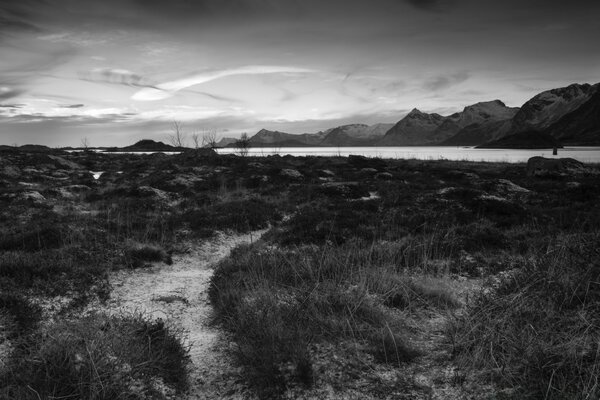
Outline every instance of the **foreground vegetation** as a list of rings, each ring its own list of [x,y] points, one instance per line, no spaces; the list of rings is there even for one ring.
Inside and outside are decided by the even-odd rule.
[[[140,269],[152,264],[169,264],[173,253],[184,251],[182,242],[206,240],[218,231],[246,232],[270,228],[260,242],[239,247],[216,267],[209,293],[217,322],[236,343],[233,352],[254,392],[261,398],[297,397],[301,395],[373,398],[530,398],[534,399],[595,398],[600,394],[598,311],[600,192],[599,172],[594,168],[528,177],[524,165],[438,161],[368,159],[361,157],[300,158],[272,156],[261,158],[218,156],[210,151],[190,151],[177,156],[3,151],[0,160],[0,221],[0,359],[0,398],[176,398],[187,389],[187,351],[178,328],[142,315],[105,315],[89,312],[88,304],[110,298],[109,272],[119,269]],[[97,181],[89,171],[105,171]]]

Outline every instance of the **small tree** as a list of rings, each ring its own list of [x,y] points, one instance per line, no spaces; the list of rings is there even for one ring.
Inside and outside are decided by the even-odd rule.
[[[90,143],[88,138],[87,137],[83,137],[81,140],[81,146],[84,151],[89,151]]]
[[[194,132],[191,136],[192,141],[195,149],[198,149],[200,146],[200,135],[196,132]]]
[[[209,130],[205,131],[202,138],[202,147],[213,149],[217,148],[217,132],[214,128]]]
[[[172,146],[182,148],[180,147],[185,147],[186,141],[186,136],[183,130],[181,123],[177,121],[173,121],[171,129],[172,133],[168,137],[169,141]]]
[[[245,134],[245,131],[235,143],[234,146],[236,148],[237,152],[240,156],[245,157],[248,153],[250,146],[250,140],[246,132]]]

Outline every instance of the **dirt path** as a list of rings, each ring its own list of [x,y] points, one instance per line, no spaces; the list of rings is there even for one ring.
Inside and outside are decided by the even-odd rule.
[[[243,235],[230,235],[220,234],[215,238],[202,243],[190,244],[189,251],[185,254],[174,257],[172,266],[158,265],[148,269],[116,272],[110,279],[113,289],[110,300],[102,310],[111,313],[122,313],[141,312],[150,319],[162,318],[171,326],[183,329],[187,337],[186,341],[190,348],[191,363],[190,370],[190,389],[187,399],[200,399],[223,398],[234,399],[241,398],[244,390],[239,373],[224,350],[229,342],[223,338],[224,333],[209,323],[212,308],[209,302],[207,292],[209,281],[213,273],[213,265],[226,256],[238,244],[256,241],[264,231]]]

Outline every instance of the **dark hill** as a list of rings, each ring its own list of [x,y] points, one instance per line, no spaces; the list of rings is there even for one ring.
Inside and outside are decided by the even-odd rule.
[[[489,142],[476,147],[479,148],[514,149],[544,149],[557,147],[558,149],[563,147],[558,140],[546,133],[535,131],[525,131],[519,133],[513,134],[494,141]]]

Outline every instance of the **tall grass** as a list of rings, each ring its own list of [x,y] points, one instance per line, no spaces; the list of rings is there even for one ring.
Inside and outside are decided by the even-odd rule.
[[[311,344],[323,342],[338,344],[344,341],[354,342],[357,358],[368,354],[377,362],[396,364],[410,361],[420,354],[420,350],[411,344],[411,329],[403,318],[409,313],[417,313],[424,309],[444,309],[458,307],[458,302],[447,288],[435,279],[423,276],[418,268],[408,271],[401,262],[405,256],[406,248],[390,243],[377,244],[357,241],[338,247],[307,246],[284,250],[270,248],[260,244],[238,247],[229,258],[219,264],[211,281],[209,296],[216,310],[217,318],[233,335],[238,347],[238,357],[246,367],[252,381],[262,390],[276,390],[284,386],[288,378],[309,384],[313,382]],[[293,364],[293,376],[284,376],[285,365]]]
[[[549,245],[545,253],[532,258],[497,281],[492,282],[472,300],[466,313],[454,321],[449,331],[449,336],[454,344],[457,363],[467,370],[476,371],[506,387],[514,389],[514,399],[591,399],[600,397],[600,251],[597,246],[600,241],[600,235],[596,234],[562,235]]]

